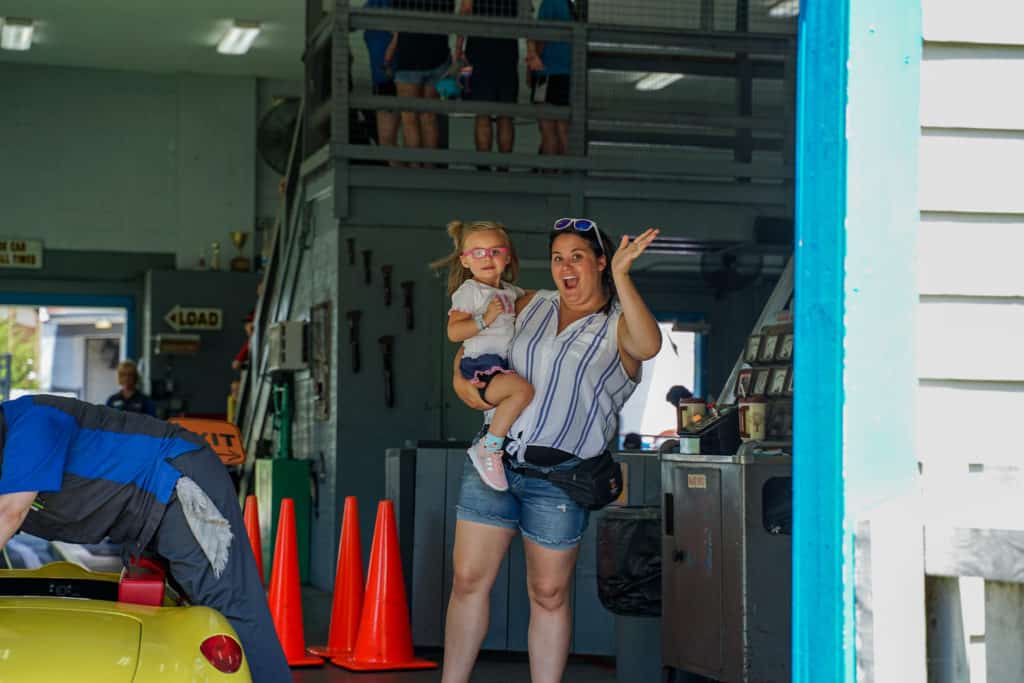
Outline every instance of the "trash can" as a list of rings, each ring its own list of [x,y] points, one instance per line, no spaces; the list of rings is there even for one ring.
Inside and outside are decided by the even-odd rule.
[[[660,680],[661,669],[661,507],[613,506],[608,508],[598,522],[597,535],[597,572],[598,596],[603,606],[616,615],[616,683],[644,683]]]

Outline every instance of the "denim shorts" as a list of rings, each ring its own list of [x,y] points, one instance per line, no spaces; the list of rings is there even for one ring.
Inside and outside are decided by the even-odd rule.
[[[421,70],[402,70],[394,72],[394,81],[397,83],[411,84],[421,86],[435,86],[444,77],[451,65],[450,60],[447,60],[438,66],[431,69]]]
[[[520,464],[515,468],[504,465],[509,487],[508,491],[500,492],[492,489],[482,482],[467,456],[464,465],[457,508],[457,519],[465,521],[519,530],[525,538],[546,548],[558,550],[568,550],[579,544],[589,521],[589,511],[579,506],[561,489],[545,479],[525,476],[517,471],[518,467],[532,467],[528,464]],[[569,469],[577,465],[576,459],[548,468],[535,468],[551,470]]]

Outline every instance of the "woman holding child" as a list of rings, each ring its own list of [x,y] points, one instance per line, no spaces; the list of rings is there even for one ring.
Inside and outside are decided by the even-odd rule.
[[[661,345],[661,332],[630,277],[630,267],[659,233],[650,228],[632,241],[624,236],[616,251],[591,219],[565,218],[555,222],[549,236],[550,269],[556,289],[527,292],[515,299],[515,323],[507,354],[508,368],[533,388],[533,397],[507,430],[502,461],[505,491],[488,484],[468,457],[459,500],[454,553],[454,581],[446,621],[443,683],[467,683],[488,625],[490,592],[513,535],[523,533],[531,614],[528,635],[531,680],[535,683],[561,682],[568,655],[572,624],[569,597],[579,545],[590,513],[545,475],[572,470],[589,460],[603,457],[614,432],[616,416],[639,382],[641,362],[655,356]],[[482,398],[481,391],[457,369],[452,383],[458,396],[469,406],[483,411],[494,407]]]

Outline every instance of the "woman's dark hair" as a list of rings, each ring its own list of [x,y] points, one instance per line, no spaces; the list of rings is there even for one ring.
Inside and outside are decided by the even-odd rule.
[[[569,229],[567,230],[551,230],[549,237],[549,258],[555,239],[559,236],[565,234],[573,234],[583,239],[588,245],[597,258],[606,256],[606,265],[601,274],[602,287],[607,299],[606,303],[599,311],[607,315],[617,299],[617,293],[611,271],[612,258],[615,252],[615,248],[610,240],[604,233],[600,233],[600,247],[598,240],[598,232],[594,230],[580,231]]]

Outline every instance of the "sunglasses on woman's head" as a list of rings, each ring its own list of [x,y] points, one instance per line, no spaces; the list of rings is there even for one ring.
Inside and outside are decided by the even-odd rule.
[[[568,230],[583,233],[593,230],[597,237],[597,243],[602,255],[604,255],[603,239],[596,222],[585,218],[559,218],[553,225],[553,230],[559,232]]]
[[[481,260],[488,257],[495,258],[499,256],[506,255],[509,249],[507,246],[502,246],[498,247],[469,249],[462,252],[462,256],[467,257],[471,257],[477,260]]]

